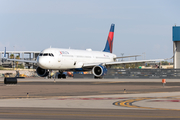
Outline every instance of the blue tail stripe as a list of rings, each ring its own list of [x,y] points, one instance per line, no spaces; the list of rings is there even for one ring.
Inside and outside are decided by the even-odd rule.
[[[111,27],[110,32],[114,32],[114,28],[115,24],[112,24]]]

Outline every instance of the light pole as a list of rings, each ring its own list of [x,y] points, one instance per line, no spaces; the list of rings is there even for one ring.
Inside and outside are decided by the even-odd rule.
[[[14,58],[12,59],[15,59],[15,46],[13,46],[14,50],[13,52]]]
[[[15,59],[15,46],[12,47],[14,48],[13,55],[13,59]],[[15,69],[15,62],[13,60],[13,66]]]

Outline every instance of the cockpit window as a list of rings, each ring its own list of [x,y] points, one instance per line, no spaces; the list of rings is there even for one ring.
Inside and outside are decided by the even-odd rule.
[[[48,56],[48,53],[44,53],[43,56]]]
[[[54,57],[55,56],[51,53],[40,53],[39,56],[50,56]]]

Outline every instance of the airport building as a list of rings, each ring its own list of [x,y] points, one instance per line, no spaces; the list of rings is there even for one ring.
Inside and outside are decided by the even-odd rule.
[[[39,55],[40,51],[6,51],[6,54],[7,58],[11,58],[11,54],[15,59],[17,55],[18,56],[19,56],[20,59],[25,60],[36,60],[37,56]],[[0,65],[2,65],[4,67],[9,67],[9,68],[13,67],[13,65],[14,63],[9,61],[5,61],[5,62],[0,61]],[[23,65],[28,67],[35,66],[31,63],[28,63],[18,62],[18,64],[23,64]],[[0,60],[4,55],[4,51],[1,51],[0,54]]]

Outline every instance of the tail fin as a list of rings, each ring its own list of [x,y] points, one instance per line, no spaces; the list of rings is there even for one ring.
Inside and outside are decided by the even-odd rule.
[[[115,25],[116,24],[111,24],[111,26],[107,40],[106,45],[103,51],[105,52],[109,52],[112,53],[113,45],[114,29]]]

